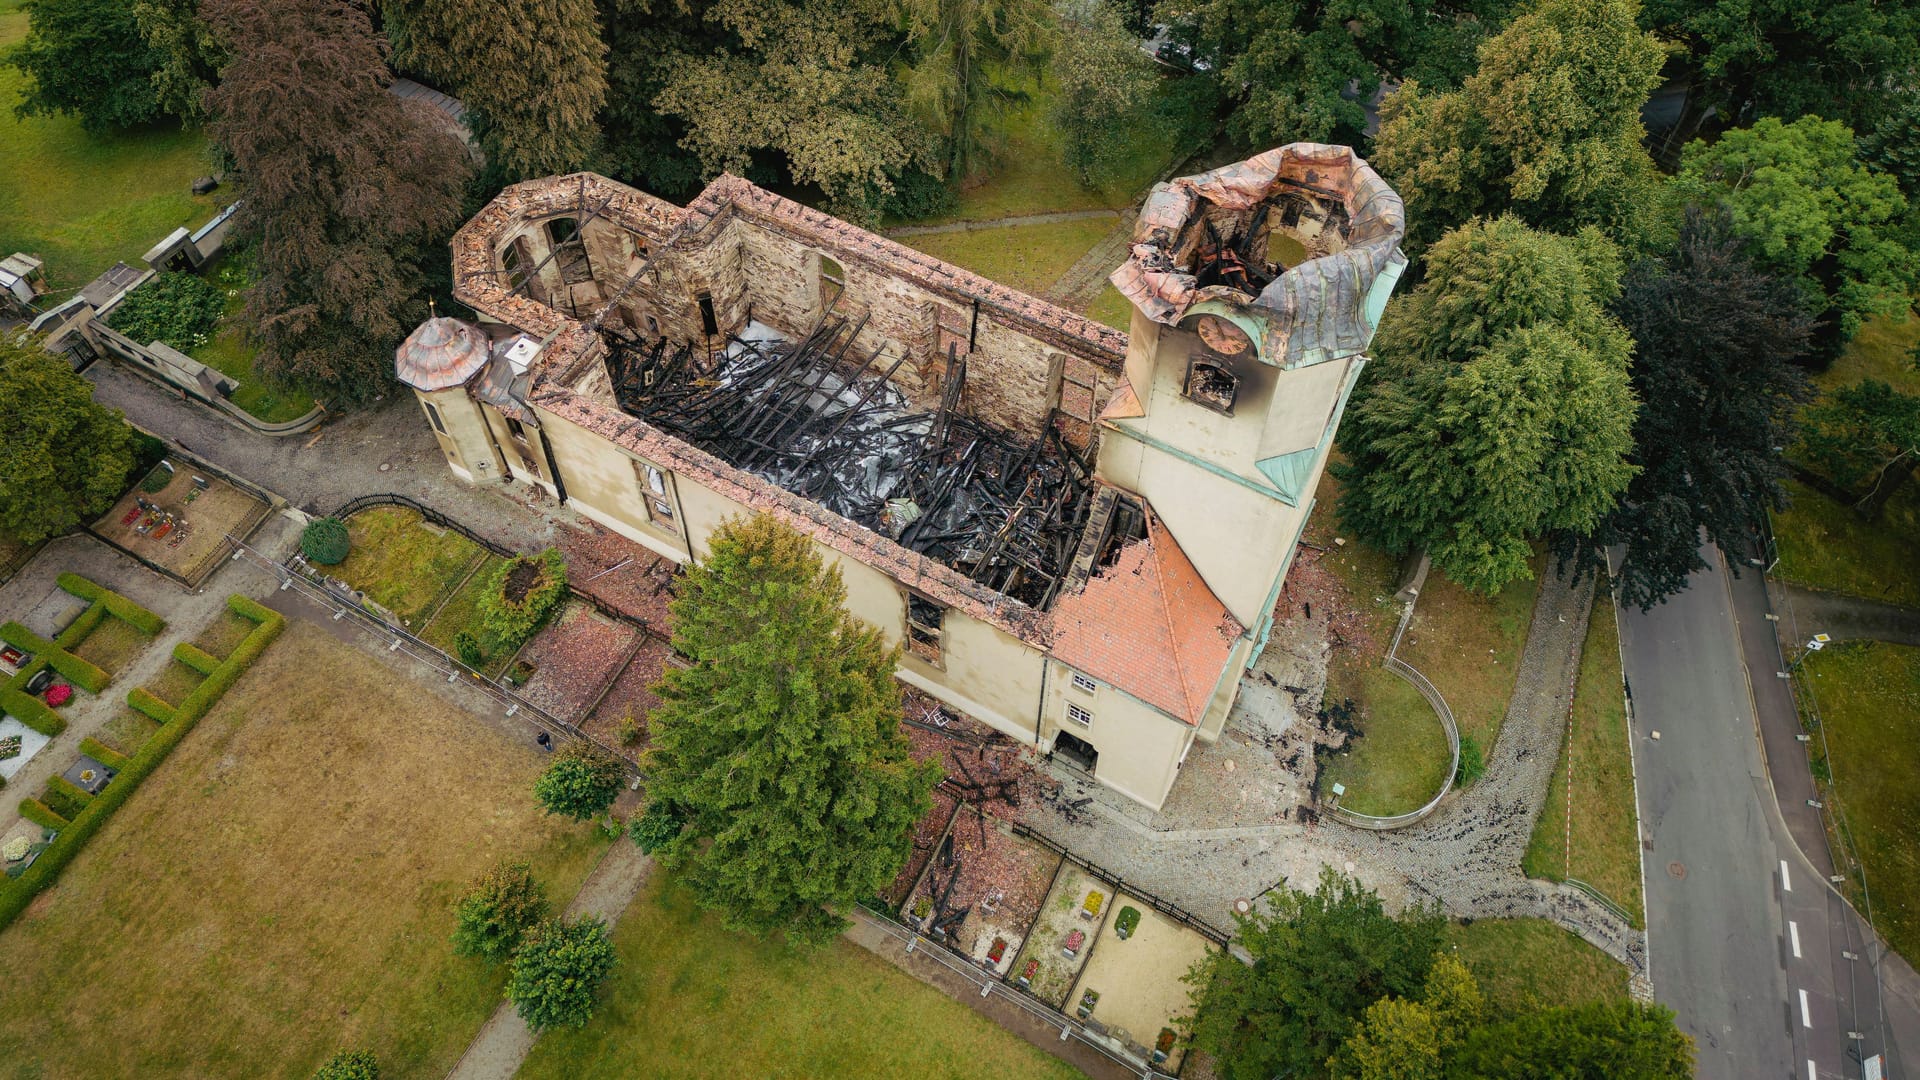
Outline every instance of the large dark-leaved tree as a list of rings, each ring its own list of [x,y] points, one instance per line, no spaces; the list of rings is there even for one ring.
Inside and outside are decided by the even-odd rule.
[[[1613,310],[1635,340],[1633,383],[1640,400],[1633,428],[1633,462],[1640,467],[1620,505],[1591,537],[1562,541],[1562,554],[1589,556],[1597,546],[1625,545],[1618,581],[1623,600],[1645,609],[1684,588],[1689,574],[1707,565],[1699,556],[1700,533],[1729,550],[1742,542],[1768,509],[1784,505],[1782,449],[1793,441],[1796,412],[1812,393],[1796,361],[1806,349],[1812,325],[1796,284],[1756,265],[1725,214],[1690,210],[1673,251],[1635,265],[1626,275]]]
[[[122,0],[30,0],[24,5],[28,16],[28,36],[4,58],[28,76],[24,96],[14,109],[19,116],[72,114],[91,132],[136,126],[155,120],[163,111],[152,78],[164,61],[163,54],[143,39],[132,9]]]
[[[1873,378],[1832,391],[1804,414],[1806,425],[1800,455],[1823,474],[1831,493],[1850,500],[1854,509],[1869,520],[1878,519],[1891,499],[1913,477],[1920,454],[1920,396],[1905,393]]]
[[[120,413],[93,401],[91,384],[73,371],[64,356],[47,353],[34,342],[19,343],[0,336],[0,417],[0,533],[27,544],[74,529],[106,510],[126,486],[133,459],[131,430]]]
[[[1573,238],[1537,231],[1508,216],[1455,229],[1432,248],[1426,282],[1389,306],[1374,347],[1376,353],[1340,437],[1348,461],[1337,470],[1344,485],[1340,519],[1376,545],[1397,553],[1424,547],[1452,581],[1489,595],[1510,581],[1530,576],[1531,541],[1558,531],[1589,532],[1611,511],[1635,470],[1628,459],[1635,404],[1628,373],[1631,339],[1604,307],[1618,293],[1618,250],[1592,228]]]
[[[1387,912],[1379,896],[1355,880],[1325,867],[1312,893],[1284,886],[1269,895],[1268,907],[1236,917],[1239,941],[1253,958],[1251,966],[1224,952],[1214,953],[1186,976],[1201,1004],[1192,1028],[1194,1045],[1212,1054],[1224,1080],[1264,1080],[1273,1076],[1320,1077],[1327,1075],[1327,1063],[1369,1007],[1384,997],[1414,997],[1422,991],[1442,940],[1444,920],[1437,912],[1415,908],[1395,917]]]
[[[840,912],[883,889],[909,854],[911,825],[928,809],[939,766],[912,761],[900,726],[901,698],[894,676],[897,655],[876,630],[842,610],[846,593],[839,571],[826,567],[806,537],[767,516],[730,520],[712,535],[708,557],[688,571],[672,604],[675,648],[692,660],[691,667],[670,669],[660,689],[662,702],[649,717],[652,745],[642,766],[649,776],[649,816],[681,823],[653,852],[734,928],[811,943],[828,942],[846,923]]]
[[[366,401],[392,386],[393,351],[412,324],[426,314],[422,248],[445,240],[459,219],[469,165],[463,148],[386,91],[390,78],[367,13],[349,0],[281,0],[267,5],[238,0],[207,0],[204,12],[233,53],[219,86],[208,93],[212,137],[229,152],[247,182],[240,228],[257,242],[258,281],[248,292],[245,316],[260,347],[258,362],[272,378],[313,387],[341,402]]]

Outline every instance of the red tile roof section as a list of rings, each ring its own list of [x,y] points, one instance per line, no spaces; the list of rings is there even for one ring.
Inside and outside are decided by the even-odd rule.
[[[1053,610],[1054,657],[1197,727],[1244,628],[1225,608],[1200,577],[1170,533],[1149,513],[1148,538],[1123,547],[1115,564],[1097,573],[1079,593],[1062,596]]]
[[[1144,410],[1129,380],[1122,380],[1099,415],[1098,420],[1112,420],[1144,417]]]

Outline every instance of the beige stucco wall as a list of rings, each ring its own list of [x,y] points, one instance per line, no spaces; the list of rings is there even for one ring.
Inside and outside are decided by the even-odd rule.
[[[1073,668],[1056,660],[1049,660],[1045,709],[1041,733],[1043,744],[1050,749],[1058,732],[1067,732],[1092,745],[1098,752],[1094,775],[1100,782],[1158,811],[1178,775],[1178,765],[1196,733],[1193,728],[1098,680],[1092,692],[1080,690],[1072,684]],[[1084,727],[1066,718],[1066,706],[1070,701],[1093,714],[1092,726]]]
[[[413,391],[418,401],[434,405],[446,429],[444,433],[434,430],[423,408],[421,421],[435,437],[452,470],[464,479],[473,482],[499,480],[503,474],[500,460],[488,438],[486,424],[479,405],[468,396],[463,386],[430,392]]]

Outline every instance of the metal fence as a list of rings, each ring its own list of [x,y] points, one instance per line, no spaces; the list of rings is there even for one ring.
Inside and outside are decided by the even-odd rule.
[[[1388,816],[1367,815],[1350,810],[1335,803],[1327,809],[1334,818],[1355,827],[1377,831],[1396,829],[1418,822],[1433,813],[1451,792],[1458,774],[1461,751],[1461,743],[1456,721],[1443,696],[1423,674],[1397,657],[1398,646],[1411,620],[1418,596],[1408,602],[1397,627],[1383,664],[1385,668],[1409,682],[1431,706],[1439,718],[1448,741],[1450,753],[1450,765],[1440,790],[1429,802],[1411,812]]]

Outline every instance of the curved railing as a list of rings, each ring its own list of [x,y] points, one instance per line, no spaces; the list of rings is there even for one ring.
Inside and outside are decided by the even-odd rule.
[[[1335,804],[1326,811],[1334,818],[1359,828],[1382,831],[1405,827],[1421,820],[1433,813],[1452,790],[1458,773],[1461,750],[1461,743],[1456,721],[1448,705],[1436,687],[1420,672],[1397,657],[1397,647],[1412,617],[1416,599],[1408,603],[1383,663],[1385,668],[1409,682],[1432,707],[1440,720],[1449,745],[1450,761],[1445,779],[1438,793],[1424,805],[1410,812],[1388,816],[1366,815]]]

